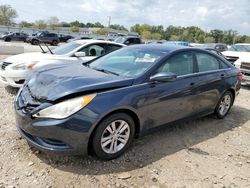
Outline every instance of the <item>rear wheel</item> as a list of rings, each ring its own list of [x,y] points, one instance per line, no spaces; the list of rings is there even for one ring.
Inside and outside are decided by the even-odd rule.
[[[233,96],[231,92],[229,91],[225,92],[224,94],[219,101],[215,110],[215,114],[219,119],[223,119],[228,113],[233,103]]]
[[[97,157],[102,159],[107,160],[113,159],[118,157],[125,152],[130,145],[134,137],[135,129],[135,125],[133,119],[128,115],[124,113],[117,113],[107,117],[100,123],[95,132],[93,138],[92,144],[93,150]]]

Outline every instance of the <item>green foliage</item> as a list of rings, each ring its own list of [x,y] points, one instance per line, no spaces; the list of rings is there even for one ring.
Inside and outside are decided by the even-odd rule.
[[[129,30],[122,25],[116,24],[113,25],[110,25],[110,28],[116,30],[127,31]]]
[[[62,22],[59,24],[63,27],[70,27],[71,26],[70,23],[64,22]]]
[[[147,24],[141,24],[143,25],[137,24],[131,27],[131,29],[132,32],[135,32],[140,33],[138,34],[142,36],[142,38],[147,39],[159,40],[163,38],[164,34],[164,29],[162,25],[156,26],[151,26]]]
[[[142,31],[141,34],[142,38],[147,39],[149,39],[147,40],[151,39],[151,32],[146,30],[144,31]]]
[[[206,38],[205,36],[204,43],[214,43],[215,41],[213,37],[209,36],[207,36]]]
[[[49,27],[53,30],[57,29],[55,28],[58,27],[60,26],[59,21],[60,20],[56,17],[50,17],[47,22]]]
[[[101,28],[105,28],[104,27],[100,22],[96,22],[93,27]]]
[[[35,20],[34,26],[39,29],[43,29],[47,28],[47,25],[45,21],[43,20],[37,20],[36,22]]]
[[[9,5],[0,5],[0,25],[11,25],[13,22],[14,18],[16,18],[18,16],[16,10],[14,9]]]
[[[245,43],[250,43],[250,36],[246,36]]]
[[[72,32],[79,32],[80,28],[79,30],[79,26],[72,26],[71,29]]]
[[[108,32],[108,28],[101,28],[95,32],[97,33],[95,34],[102,35],[106,35]]]
[[[18,24],[22,27],[32,27],[33,25],[33,23],[31,23],[24,21],[22,21]]]
[[[206,32],[198,27],[194,26],[186,27],[174,26],[172,25],[168,26],[164,31],[164,27],[160,25],[161,26],[151,26],[147,24],[135,24],[135,25],[131,27],[131,31],[139,33],[144,39],[152,39],[157,40],[162,39],[176,41],[186,41],[192,43],[225,43],[227,44],[250,42],[250,36],[243,35],[243,36],[238,35],[237,31],[231,30],[224,31],[217,29],[211,30],[210,32]]]
[[[71,22],[70,25],[72,27],[78,27],[79,29],[80,25],[80,22],[76,20],[76,21]]]

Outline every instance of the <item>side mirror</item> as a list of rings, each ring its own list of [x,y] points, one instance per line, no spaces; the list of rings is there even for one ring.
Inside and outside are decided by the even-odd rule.
[[[74,56],[75,54],[75,57],[85,57],[86,55],[86,53],[84,52],[75,52]]]
[[[150,77],[150,81],[157,82],[171,82],[176,80],[177,76],[177,74],[169,72],[160,72],[162,73],[158,73]]]

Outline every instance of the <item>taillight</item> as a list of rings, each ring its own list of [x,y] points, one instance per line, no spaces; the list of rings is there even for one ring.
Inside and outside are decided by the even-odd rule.
[[[237,75],[238,79],[241,80],[243,79],[243,73],[242,72],[238,72]]]

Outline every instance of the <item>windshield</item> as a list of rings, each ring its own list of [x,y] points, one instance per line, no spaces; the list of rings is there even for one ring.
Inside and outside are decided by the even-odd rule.
[[[124,43],[125,39],[124,37],[117,37],[119,38],[115,39],[115,42],[120,43]]]
[[[141,74],[154,64],[160,59],[168,52],[164,51],[164,52],[158,50],[154,50],[135,48],[124,48],[122,49],[121,49],[106,55],[90,63],[89,67],[93,69],[105,72],[107,72],[127,77],[135,77]]]
[[[227,50],[229,51],[233,51],[246,52],[250,52],[250,45],[233,45]]]
[[[69,53],[82,45],[83,44],[80,44],[75,42],[72,42],[65,44],[58,47],[52,50],[53,54],[58,55],[63,55]]]

